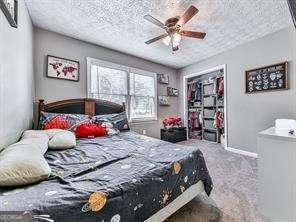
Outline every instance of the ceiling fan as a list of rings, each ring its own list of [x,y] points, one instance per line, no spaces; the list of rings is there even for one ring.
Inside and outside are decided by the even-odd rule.
[[[198,9],[192,5],[185,11],[185,13],[180,17],[178,16],[170,18],[164,23],[155,18],[150,15],[145,15],[144,18],[148,21],[164,29],[166,32],[165,34],[158,36],[149,40],[144,43],[149,44],[150,44],[159,40],[161,40],[167,45],[172,47],[172,51],[174,52],[178,50],[182,36],[190,37],[195,38],[202,39],[205,37],[206,33],[202,32],[191,31],[182,29],[185,24],[195,15],[198,13]]]

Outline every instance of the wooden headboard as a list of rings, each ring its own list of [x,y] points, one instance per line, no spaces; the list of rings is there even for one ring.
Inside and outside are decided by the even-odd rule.
[[[63,100],[46,104],[43,99],[39,99],[38,111],[38,115],[42,111],[56,113],[82,114],[86,114],[91,116],[98,115],[106,114],[119,113],[125,111],[125,104],[123,103],[122,105],[108,101],[95,99],[79,98],[81,99],[75,99]]]

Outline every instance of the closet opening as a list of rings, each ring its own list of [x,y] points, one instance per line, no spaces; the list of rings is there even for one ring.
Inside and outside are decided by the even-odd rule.
[[[183,76],[184,114],[184,121],[187,128],[187,139],[196,139],[219,143],[225,148],[227,148],[227,129],[226,90],[226,65],[222,65],[197,73]]]

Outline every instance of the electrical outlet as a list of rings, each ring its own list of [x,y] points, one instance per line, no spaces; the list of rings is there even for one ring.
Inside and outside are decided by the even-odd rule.
[[[142,132],[143,135],[146,135],[146,129],[143,129]]]

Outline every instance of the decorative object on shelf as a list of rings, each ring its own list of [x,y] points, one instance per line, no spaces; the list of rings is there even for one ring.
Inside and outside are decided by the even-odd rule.
[[[182,126],[182,121],[181,117],[176,116],[178,117],[173,116],[175,117],[166,117],[163,121],[163,125],[165,129],[173,128],[173,127],[177,128]]]
[[[67,59],[53,56],[48,55],[47,58],[47,77],[75,81],[79,81],[79,62],[77,61]]]
[[[0,0],[0,7],[7,19],[9,23],[12,27],[17,28],[18,22],[18,1],[16,0]]]
[[[287,1],[288,3],[291,14],[294,24],[294,25],[296,29],[296,1],[294,0],[289,0]]]
[[[169,98],[166,96],[158,96],[159,104],[161,106],[169,106]]]
[[[179,90],[175,88],[169,87],[167,87],[167,94],[168,96],[177,97],[179,96]]]
[[[169,84],[169,75],[167,74],[157,74],[158,82],[162,84]]]
[[[245,73],[246,89],[246,93],[250,94],[253,93],[269,91],[281,90],[285,90],[288,89],[288,62],[284,62],[280,63],[264,67],[248,70]]]

